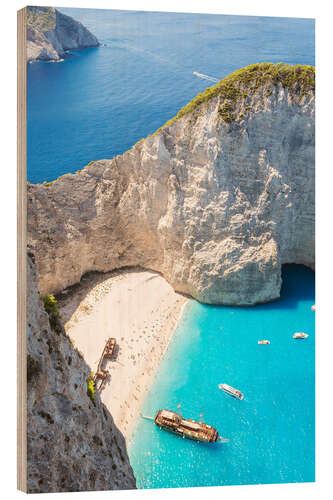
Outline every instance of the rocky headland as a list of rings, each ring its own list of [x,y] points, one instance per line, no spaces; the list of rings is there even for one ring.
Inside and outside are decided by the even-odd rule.
[[[68,174],[51,183],[28,185],[28,244],[35,257],[40,277],[39,290],[44,294],[58,292],[75,283],[88,271],[108,271],[126,266],[136,266],[161,272],[175,290],[190,295],[203,303],[249,305],[279,298],[281,283],[281,266],[285,263],[298,263],[314,268],[314,209],[314,143],[315,79],[313,67],[263,63],[250,66],[234,73],[199,95],[179,112],[177,116],[154,134],[136,144],[131,150],[111,160],[96,160],[74,175]]]
[[[51,7],[39,7],[29,6],[27,9],[27,58],[28,62],[35,61],[60,61],[68,50],[96,47],[100,45],[96,37],[81,23]]]
[[[38,275],[33,258],[29,255],[27,265],[27,377],[28,383],[27,406],[27,489],[29,493],[98,490],[131,489],[136,487],[136,483],[126,450],[125,439],[116,426],[107,408],[101,403],[99,394],[93,388],[90,378],[90,369],[77,349],[72,345],[61,324],[56,305],[52,300],[46,304],[47,313],[38,291]]]

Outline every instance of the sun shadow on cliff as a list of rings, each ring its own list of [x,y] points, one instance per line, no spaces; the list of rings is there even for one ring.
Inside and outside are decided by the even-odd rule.
[[[299,302],[306,301],[311,301],[311,305],[315,304],[315,273],[309,268],[303,265],[289,264],[282,265],[282,285],[279,299],[270,302],[248,306],[230,306],[201,304],[206,308],[217,308],[240,309],[249,311],[249,312],[260,309],[264,312],[265,311],[283,309],[292,309],[298,307]]]
[[[282,284],[280,298],[274,301],[254,306],[242,306],[243,309],[253,310],[253,307],[265,310],[269,310],[285,308],[296,308],[300,301],[309,300],[315,303],[315,273],[309,268],[302,265],[288,264],[282,265]],[[89,272],[82,276],[80,282],[69,287],[55,296],[61,311],[62,320],[64,324],[69,321],[78,310],[85,307],[81,305],[84,300],[96,286],[104,282],[110,278],[117,278],[124,274],[137,273],[143,273],[148,270],[140,267],[125,267],[120,269],[105,273],[95,271]],[[161,276],[161,273],[149,270],[152,273],[157,276]],[[205,307],[218,307],[220,306],[209,305],[205,304]]]
[[[159,277],[160,273],[139,267],[123,267],[123,268],[108,272],[105,273],[96,271],[92,271],[84,274],[79,282],[70,286],[61,292],[55,295],[59,307],[61,312],[61,317],[64,324],[65,324],[72,319],[76,311],[85,312],[89,315],[89,308],[83,304],[85,298],[99,285],[109,280],[107,279],[120,277],[125,274],[140,273],[144,273],[148,271]],[[156,276],[153,276],[148,279],[152,279]]]
[[[262,308],[263,310],[276,309],[297,308],[299,301],[311,301],[315,304],[315,273],[309,268],[302,265],[288,264],[282,265],[282,284],[280,298],[271,302],[254,306],[257,308]]]

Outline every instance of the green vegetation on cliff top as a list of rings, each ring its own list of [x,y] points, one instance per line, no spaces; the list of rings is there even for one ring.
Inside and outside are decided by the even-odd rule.
[[[209,101],[214,97],[218,95],[226,101],[219,113],[226,122],[232,121],[234,119],[231,113],[233,107],[239,100],[247,97],[261,87],[265,85],[276,85],[280,84],[286,88],[292,89],[303,97],[310,90],[315,90],[315,69],[313,66],[301,65],[291,65],[280,63],[276,64],[270,63],[258,63],[240,69],[221,80],[215,85],[206,89],[203,93],[200,93],[179,111],[178,114],[167,122],[152,135],[154,135],[161,130],[182,117],[193,111],[200,105]],[[267,96],[271,94],[268,92]]]
[[[218,82],[216,85],[209,87],[202,93],[200,93],[181,109],[176,116],[172,118],[152,134],[153,137],[160,131],[179,119],[193,111],[201,104],[209,102],[213,97],[218,96],[225,102],[218,109],[220,117],[227,123],[231,123],[236,118],[233,114],[234,106],[240,100],[248,97],[261,87],[266,86],[276,86],[280,84],[286,88],[293,89],[295,93],[302,97],[308,92],[315,90],[315,67],[307,65],[291,65],[280,63],[275,64],[271,63],[258,63],[239,69]],[[70,174],[65,174],[54,181],[48,182],[44,181],[45,186],[50,186],[58,180]],[[268,88],[265,95],[268,97],[272,94],[272,90]],[[252,111],[252,106],[246,106],[245,111]],[[97,163],[93,160],[87,164],[90,165]],[[135,145],[142,143],[145,139],[141,139]],[[237,117],[243,117],[243,114]]]

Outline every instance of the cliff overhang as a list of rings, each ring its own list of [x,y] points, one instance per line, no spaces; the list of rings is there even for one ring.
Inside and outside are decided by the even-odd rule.
[[[205,303],[249,305],[279,298],[281,283],[281,265],[288,262],[314,267],[314,118],[315,88],[314,67],[264,63],[239,70],[198,96],[157,132],[136,144],[131,150],[112,159],[93,162],[76,174],[63,176],[54,182],[43,185],[28,185],[28,238],[30,247],[35,254],[40,276],[40,288],[43,293],[56,292],[78,281],[84,273],[95,270],[104,272],[126,266],[139,266],[160,271],[176,290],[188,294]]]

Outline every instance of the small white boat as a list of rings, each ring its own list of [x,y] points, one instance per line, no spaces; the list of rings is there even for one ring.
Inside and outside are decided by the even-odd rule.
[[[227,384],[219,384],[218,387],[223,391],[229,394],[238,399],[242,400],[244,397],[242,393],[238,390],[232,387]]]
[[[312,305],[311,308],[312,311],[316,311],[316,305]]]
[[[294,332],[293,338],[296,339],[304,339],[308,337],[309,335],[303,332],[296,332],[295,334]]]
[[[268,340],[260,340],[259,339],[258,344],[262,345],[263,344],[268,345],[266,344],[270,344],[270,341]]]
[[[216,83],[219,81],[217,78],[211,77],[207,75],[199,73],[199,72],[194,71],[193,74],[198,77],[203,79],[206,80]]]

